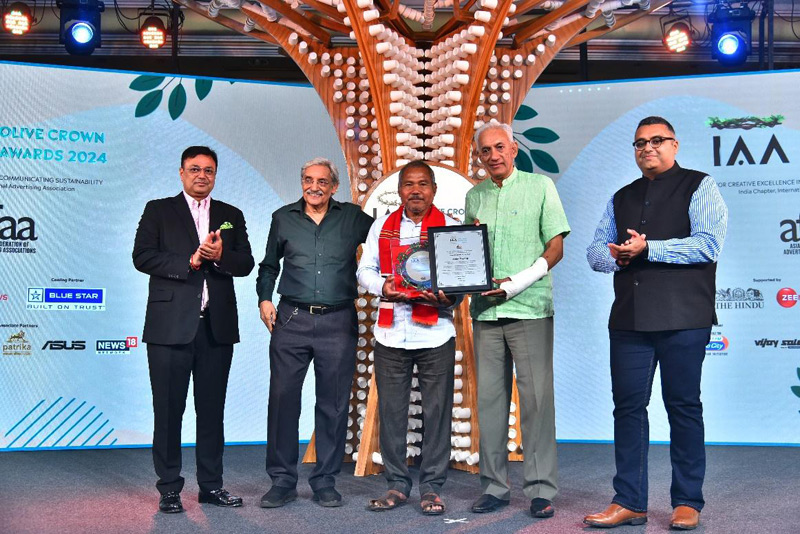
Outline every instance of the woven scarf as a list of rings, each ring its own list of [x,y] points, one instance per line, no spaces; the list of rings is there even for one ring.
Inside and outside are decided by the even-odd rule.
[[[404,205],[400,205],[399,209],[390,214],[384,224],[379,237],[379,257],[381,274],[386,276],[394,274],[391,253],[392,246],[400,246],[400,227],[404,210]],[[438,321],[438,308],[429,305],[415,302],[412,305],[412,321],[427,325],[436,325]],[[428,240],[427,230],[429,226],[446,226],[445,215],[432,204],[427,214],[423,217],[420,238],[420,243]],[[386,328],[392,327],[393,319],[393,311],[394,303],[386,301],[381,301],[379,309],[378,326]]]

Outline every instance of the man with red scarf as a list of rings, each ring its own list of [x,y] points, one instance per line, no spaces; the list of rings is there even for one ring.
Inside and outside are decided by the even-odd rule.
[[[392,247],[427,240],[427,229],[431,227],[460,224],[433,206],[436,187],[433,169],[422,161],[413,161],[400,170],[398,190],[402,203],[399,209],[374,221],[365,243],[357,273],[359,283],[371,293],[381,297],[379,316],[374,332],[376,342],[374,351],[375,373],[379,393],[380,447],[389,490],[383,498],[371,500],[367,508],[373,511],[389,510],[407,501],[412,484],[406,461],[406,438],[408,426],[408,400],[410,395],[413,367],[417,366],[425,426],[419,480],[422,512],[428,515],[444,514],[445,506],[439,496],[447,474],[450,450],[450,435],[454,385],[455,333],[453,322],[453,308],[456,298],[425,291],[413,300],[397,287],[401,282],[393,275]]]

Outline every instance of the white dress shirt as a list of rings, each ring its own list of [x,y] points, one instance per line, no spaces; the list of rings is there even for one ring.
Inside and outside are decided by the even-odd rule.
[[[209,232],[210,216],[210,204],[211,198],[208,196],[199,202],[184,191],[183,193],[191,211],[197,232],[199,241],[202,244]],[[206,309],[209,299],[208,284],[204,280],[201,303],[201,311]]]
[[[412,321],[412,304],[395,302],[392,327],[386,328],[375,325],[374,334],[376,341],[387,347],[406,349],[434,348],[442,345],[455,335],[452,306],[439,308],[437,325],[425,325]],[[371,227],[366,241],[363,246],[362,253],[357,272],[358,283],[371,294],[381,297],[385,279],[380,273],[379,248],[379,235],[389,215],[388,214],[377,219]],[[419,241],[422,223],[416,223],[403,213],[400,228],[400,243],[409,244]],[[454,226],[462,224],[445,215],[446,226]]]

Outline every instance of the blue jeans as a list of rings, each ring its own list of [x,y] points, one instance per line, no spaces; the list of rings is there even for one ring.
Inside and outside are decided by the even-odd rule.
[[[701,370],[710,333],[710,327],[698,329],[646,332],[610,330],[611,375],[614,406],[614,436],[617,473],[612,483],[616,493],[613,502],[636,512],[647,511],[648,493],[647,459],[649,443],[648,407],[656,365],[660,364],[661,372],[662,395],[670,426],[670,454],[672,467],[671,506],[687,505],[699,511],[704,505],[702,487],[705,471],[704,427],[700,397]]]

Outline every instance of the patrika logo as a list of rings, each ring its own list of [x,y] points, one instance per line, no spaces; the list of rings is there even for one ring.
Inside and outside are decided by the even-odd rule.
[[[721,130],[726,129],[740,129],[749,130],[755,128],[771,128],[783,123],[784,119],[783,115],[771,115],[763,118],[752,116],[728,119],[722,119],[718,117],[708,117],[707,126]]]
[[[800,386],[795,385],[797,386],[791,386],[791,389],[794,394],[799,398],[800,398]],[[799,380],[800,378],[800,368],[797,368],[797,374]]]
[[[531,127],[520,133],[514,131],[514,138],[521,147],[515,159],[515,166],[519,169],[526,172],[533,172],[535,166],[545,172],[552,173],[560,173],[559,167],[555,159],[548,153],[543,150],[531,148],[526,142],[541,144],[548,144],[558,140],[560,136],[548,128],[540,127]],[[514,118],[515,123],[531,120],[539,114],[534,109],[525,105],[521,105]]]
[[[31,356],[32,346],[26,339],[24,330],[17,333],[10,335],[7,341],[3,343],[3,356]]]
[[[172,119],[176,120],[185,110],[187,103],[187,92],[183,85],[184,78],[174,77],[170,78],[162,88],[161,86],[166,80],[166,76],[148,75],[140,75],[132,81],[129,88],[135,91],[147,92],[140,100],[136,106],[135,117],[143,117],[152,113],[158,108],[167,89],[175,80],[179,81],[173,88],[168,99],[168,110]],[[205,79],[194,79],[195,93],[200,101],[204,100],[211,91],[213,80]]]

